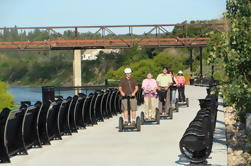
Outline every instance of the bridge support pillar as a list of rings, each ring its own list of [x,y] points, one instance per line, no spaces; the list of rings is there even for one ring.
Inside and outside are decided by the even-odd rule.
[[[189,62],[190,68],[190,73],[194,72],[193,71],[193,66],[192,68],[193,62],[193,55],[192,57],[193,53],[193,48],[189,48],[190,54]]]
[[[75,50],[74,51],[73,69],[73,83],[75,87],[78,86],[82,86],[81,71],[81,50],[77,49]],[[80,89],[75,89],[75,92],[74,93],[76,94],[80,93]]]
[[[203,58],[202,55],[203,54],[202,50],[203,52],[202,47],[200,47],[200,78],[204,77],[203,76]]]

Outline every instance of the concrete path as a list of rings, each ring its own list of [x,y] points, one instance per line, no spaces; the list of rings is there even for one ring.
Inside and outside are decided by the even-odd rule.
[[[179,142],[184,132],[188,125],[195,116],[199,108],[199,103],[197,99],[206,97],[206,89],[202,87],[187,86],[186,93],[190,101],[190,107],[181,107],[179,113],[174,113],[174,120],[162,120],[160,125],[144,125],[141,132],[124,132],[120,133],[117,128],[118,124],[118,117],[104,121],[105,122],[93,127],[89,127],[85,130],[81,130],[72,136],[64,136],[62,141],[52,141],[52,146],[44,146],[40,149],[32,149],[28,151],[30,155],[22,156],[16,156],[11,158],[12,164],[4,164],[2,165],[29,166],[83,166],[164,166],[187,165],[190,163],[181,155],[179,148]],[[227,159],[225,140],[224,118],[222,106],[219,106],[220,111],[219,111],[215,137],[213,148],[213,152],[208,161],[208,165],[221,166],[225,166]],[[139,110],[143,109],[142,105]]]

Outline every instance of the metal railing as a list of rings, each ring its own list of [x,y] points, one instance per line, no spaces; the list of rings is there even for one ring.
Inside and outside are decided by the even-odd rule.
[[[65,135],[71,135],[81,129],[84,129],[88,126],[93,126],[120,113],[121,113],[121,97],[117,88],[111,88],[111,86],[84,86],[82,87],[69,87],[72,88],[78,88],[93,89],[93,93],[86,94],[80,93],[76,95],[65,98],[59,96],[55,97],[54,93],[57,88],[49,87],[43,87],[43,102],[38,101],[35,105],[30,105],[30,102],[22,102],[21,107],[17,110],[11,110],[7,108],[3,109],[0,115],[0,163],[10,163],[10,156],[21,154],[28,155],[28,148],[37,147],[41,148],[44,145],[50,145],[51,141],[56,140],[60,140]],[[137,94],[138,105],[142,103],[142,89]],[[63,87],[58,88],[62,89]]]

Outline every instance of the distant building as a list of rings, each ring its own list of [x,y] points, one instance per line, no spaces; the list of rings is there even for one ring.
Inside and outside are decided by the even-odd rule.
[[[82,55],[82,60],[96,60],[98,55],[99,55],[100,51],[101,51],[108,54],[114,52],[114,53],[118,53],[121,51],[118,49],[86,49]]]

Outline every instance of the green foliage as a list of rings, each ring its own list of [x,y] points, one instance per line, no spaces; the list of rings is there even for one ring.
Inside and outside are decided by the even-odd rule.
[[[56,85],[57,83],[51,81],[59,79],[58,84],[62,84],[69,80],[65,76],[69,75],[64,75],[68,70],[72,71],[72,59],[68,60],[69,56],[63,54],[59,52],[53,52],[51,56],[47,51],[47,55],[43,55],[43,54],[36,58],[30,58],[30,55],[23,54],[19,59],[19,55],[13,56],[8,56],[5,54],[0,54],[0,68],[1,72],[0,75],[0,79],[12,83],[26,85],[37,85],[35,84],[44,85]],[[42,54],[40,53],[36,52],[34,54]],[[32,54],[33,52],[29,52]]]
[[[0,112],[3,108],[7,107],[11,109],[14,109],[15,108],[14,103],[13,97],[7,92],[8,90],[8,85],[5,83],[1,81],[0,82]]]
[[[144,59],[148,58],[148,54],[147,56],[145,49],[141,49],[139,46],[135,45],[130,49],[123,50],[121,54],[123,58],[122,60],[123,60],[125,65],[128,65],[134,62]]]
[[[128,65],[121,66],[120,68],[116,70],[112,70],[107,73],[107,77],[110,78],[115,79],[119,79],[123,77],[123,72],[126,67],[128,67],[132,68],[134,77],[140,79],[138,80],[143,80],[146,76],[147,71],[151,71],[156,78],[159,73],[160,73],[163,66],[167,66],[175,72],[177,72],[179,70],[183,70],[187,68],[189,66],[185,65],[185,64],[187,57],[177,54],[172,54],[168,52],[165,51],[160,53],[153,58],[149,58],[140,60],[135,62]]]
[[[175,26],[172,33],[172,36],[179,37],[207,37],[209,32],[215,29],[213,29],[212,28],[214,27],[199,25],[195,25],[193,26]],[[189,22],[185,21],[180,24],[208,24],[217,22],[217,20],[209,20],[211,21],[205,20],[201,20],[197,21],[193,21]]]
[[[82,64],[82,73],[83,81],[86,83],[103,84],[105,79],[104,77],[105,75],[109,70],[116,69],[122,65],[123,63],[123,55],[117,53],[113,53],[107,54],[103,52],[100,52],[96,60],[88,61],[83,61]]]
[[[248,0],[227,0],[227,11],[225,14],[225,18],[229,21],[229,26],[226,32],[216,33],[211,33],[211,38],[209,50],[210,54],[209,63],[217,63],[222,60],[227,78],[227,80],[223,86],[223,92],[224,102],[228,105],[233,105],[238,112],[239,118],[242,121],[244,121],[246,112],[251,112],[251,95],[250,91],[251,85],[251,45],[251,2]]]

